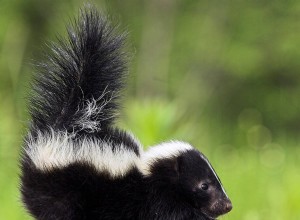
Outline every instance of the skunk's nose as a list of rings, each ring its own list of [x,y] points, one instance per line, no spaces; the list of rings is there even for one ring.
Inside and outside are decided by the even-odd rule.
[[[232,204],[230,200],[228,198],[227,201],[225,203],[225,213],[227,213],[231,211],[232,209]]]
[[[222,214],[225,214],[231,211],[232,209],[232,204],[230,200],[231,199],[226,198],[223,202],[223,210]]]

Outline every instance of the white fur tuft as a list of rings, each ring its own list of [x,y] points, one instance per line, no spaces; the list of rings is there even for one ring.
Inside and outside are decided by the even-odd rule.
[[[79,140],[74,142],[69,134],[61,132],[54,132],[52,129],[51,133],[46,134],[38,133],[36,138],[29,136],[27,143],[27,147],[25,150],[27,154],[39,170],[50,170],[54,168],[60,168],[65,167],[76,162],[80,162],[87,163],[94,166],[99,171],[107,171],[113,177],[117,177],[124,176],[132,168],[136,166],[140,163],[139,158],[133,151],[128,150],[123,146],[114,146],[114,152],[111,143],[93,139],[87,139]]]
[[[93,132],[101,130],[101,126],[100,122],[108,119],[110,118],[104,117],[105,113],[105,106],[113,99],[117,97],[117,95],[112,94],[109,98],[105,98],[110,91],[106,91],[107,88],[105,88],[101,96],[97,99],[92,98],[92,99],[87,101],[84,108],[83,109],[79,109],[76,114],[80,115],[79,119],[75,122],[75,125],[79,126],[82,130],[84,130],[88,132]]]
[[[82,114],[79,120],[75,122],[75,126],[76,125],[80,126],[82,130],[86,130],[92,132],[100,130],[99,122],[97,119],[97,115],[100,114],[103,107],[102,106],[98,107],[97,105],[97,101],[95,99],[91,99],[93,100],[87,101],[85,108],[81,110]],[[96,116],[96,117],[94,120],[93,117]]]
[[[139,167],[140,171],[146,176],[152,175],[151,174],[151,167],[153,163],[160,159],[176,157],[180,155],[180,154],[189,150],[191,150],[194,148],[189,144],[184,142],[178,141],[173,141],[169,142],[166,142],[152,147],[141,156],[142,158],[141,157],[142,162]]]

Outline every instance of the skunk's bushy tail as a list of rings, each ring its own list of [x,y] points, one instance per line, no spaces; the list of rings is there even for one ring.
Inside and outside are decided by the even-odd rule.
[[[50,54],[46,57],[47,61],[38,65],[39,73],[36,78],[34,86],[34,94],[30,101],[30,111],[32,119],[32,125],[35,129],[42,130],[51,128],[57,131],[64,130],[71,132],[81,131],[90,132],[95,132],[108,127],[113,123],[118,106],[117,99],[123,86],[123,80],[126,73],[126,63],[127,57],[123,50],[125,34],[117,34],[117,28],[109,23],[106,17],[102,16],[94,9],[87,8],[82,10],[79,19],[73,22],[68,29],[68,39],[66,40],[59,38],[58,43],[52,45]]]

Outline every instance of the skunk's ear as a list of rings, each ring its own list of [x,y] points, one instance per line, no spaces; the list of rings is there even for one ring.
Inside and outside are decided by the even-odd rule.
[[[180,158],[181,157],[177,157],[175,161],[174,159],[173,167],[174,171],[179,175],[180,171],[180,160],[179,162]]]
[[[181,175],[180,174],[182,170],[182,159],[179,155],[174,161],[173,165],[174,171],[175,171],[177,175]]]
[[[173,183],[177,183],[180,177],[180,163],[177,159],[173,158],[172,160],[167,160],[167,163],[162,167],[161,167],[164,172],[163,172],[161,177],[164,178],[166,178]]]
[[[174,160],[173,161],[172,167],[173,165],[173,170],[175,173],[177,178],[179,178],[179,177],[182,173],[184,169],[183,168],[184,164],[183,163],[183,158],[180,156],[179,156]]]

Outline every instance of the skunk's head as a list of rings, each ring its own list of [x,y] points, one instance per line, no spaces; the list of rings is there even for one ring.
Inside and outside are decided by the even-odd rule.
[[[169,188],[183,203],[188,204],[197,210],[198,210],[209,219],[214,219],[221,215],[228,213],[232,208],[232,204],[225,191],[218,176],[205,156],[188,144],[186,143],[176,141],[176,142],[163,143],[163,144],[150,148],[143,157],[143,163],[144,165],[142,171],[145,175],[152,178],[159,183],[166,184]]]
[[[230,200],[227,195],[222,185],[220,180],[212,167],[209,162],[203,154],[198,151],[194,150],[188,150],[188,151],[181,153],[177,158],[179,191],[184,195],[186,195],[187,199],[195,208],[200,209],[202,213],[208,217],[213,219],[228,212],[232,209],[232,205]]]

